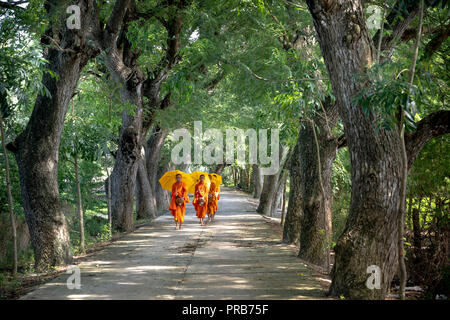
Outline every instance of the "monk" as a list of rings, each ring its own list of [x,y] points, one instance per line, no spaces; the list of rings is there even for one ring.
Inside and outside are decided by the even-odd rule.
[[[218,188],[214,182],[212,182],[212,177],[210,174],[209,177],[211,182],[209,191],[208,196],[208,204],[207,208],[208,220],[206,221],[214,221],[215,214],[218,208],[217,206],[218,196]]]
[[[220,195],[221,193],[220,188],[220,184],[218,184],[217,187],[217,201],[221,200],[220,199]],[[218,205],[217,203],[217,207],[218,209]],[[214,176],[216,176],[215,173]]]
[[[182,177],[179,173],[176,176],[176,181],[172,187],[172,197],[169,209],[174,217],[176,224],[176,229],[182,230],[182,224],[184,220],[186,205],[189,201],[189,198],[187,192],[186,184],[182,181]]]
[[[204,225],[203,220],[205,218],[207,210],[208,200],[208,187],[206,182],[205,181],[205,177],[206,176],[202,175],[199,177],[200,181],[195,185],[195,191],[193,203],[194,206],[196,211],[196,216],[200,219],[200,223],[202,226]]]

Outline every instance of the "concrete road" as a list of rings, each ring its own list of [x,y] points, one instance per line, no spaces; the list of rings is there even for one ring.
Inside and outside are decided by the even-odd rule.
[[[229,189],[223,188],[216,220],[203,227],[199,225],[192,204],[189,202],[183,230],[176,230],[172,216],[168,213],[156,219],[151,223],[120,239],[104,249],[87,258],[79,266],[81,273],[81,289],[71,289],[67,287],[68,274],[63,274],[22,297],[22,299],[324,299],[323,278],[296,258],[294,249],[280,242],[280,233],[260,215],[255,212],[254,205],[247,201],[248,196],[243,193]]]

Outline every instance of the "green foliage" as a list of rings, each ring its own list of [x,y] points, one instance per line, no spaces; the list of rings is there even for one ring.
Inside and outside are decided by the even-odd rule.
[[[199,120],[203,121],[203,131],[214,127],[223,131],[232,128],[248,129],[280,128],[282,145],[292,146],[296,143],[301,119],[312,118],[322,109],[321,101],[333,95],[320,49],[316,39],[310,14],[305,2],[266,0],[195,1],[184,12],[179,55],[180,61],[162,81],[161,98],[171,94],[171,107],[155,112],[156,124],[170,130],[186,127],[193,134],[193,122]],[[72,245],[78,251],[79,233],[78,218],[75,214],[76,196],[74,157],[78,157],[87,246],[110,239],[104,188],[107,167],[110,173],[114,164],[112,154],[116,150],[123,111],[133,112],[135,106],[123,103],[119,88],[105,71],[104,56],[100,54],[97,59],[90,62],[83,72],[66,116],[61,142],[58,167],[59,190],[69,222]],[[444,42],[431,58],[423,48],[434,35],[425,33],[421,46],[414,84],[410,85],[407,80],[412,55],[411,42],[399,43],[391,61],[373,66],[363,74],[352,80],[369,84],[353,101],[375,120],[373,126],[391,128],[396,124],[399,109],[404,111],[407,131],[415,130],[416,122],[435,110],[448,109],[449,93],[449,41]],[[44,48],[39,41],[50,20],[63,13],[67,1],[61,1],[47,17],[42,0],[30,0],[28,9],[15,12],[0,10],[0,110],[6,121],[6,140],[11,141],[24,129],[38,94],[49,94],[41,81],[43,73],[58,77],[49,71],[42,54]],[[414,200],[414,209],[421,205],[420,224],[428,229],[438,220],[437,228],[444,229],[448,224],[448,204],[450,185],[449,135],[428,142],[417,159],[408,178],[408,193]],[[173,9],[156,0],[136,1],[137,10],[148,16],[131,22],[127,29],[127,38],[139,57],[137,62],[140,69],[152,78],[166,57],[167,31],[161,22],[174,14]],[[338,151],[332,174],[333,210],[333,239],[327,239],[327,245],[335,243],[345,226],[351,194],[350,157],[347,148]],[[436,1],[437,5],[427,11],[424,24],[430,28],[448,25],[449,6],[444,6],[444,1]],[[23,216],[17,165],[12,154],[8,154],[16,215]],[[232,169],[249,170],[249,166],[236,163],[223,170],[224,185],[234,185]],[[164,144],[160,166],[169,162],[171,149],[177,142],[169,135]],[[100,8],[100,18],[105,23],[116,1],[105,1]],[[365,7],[373,3],[390,9],[397,0],[365,2]],[[0,192],[0,213],[6,211],[6,193]],[[5,175],[4,154],[0,153],[0,177]],[[334,129],[335,135],[344,132],[340,122]],[[5,181],[0,179],[0,189],[6,190]],[[437,205],[436,198],[445,199],[442,206]],[[32,260],[27,251],[21,260]],[[384,38],[392,33],[385,29]],[[209,169],[202,165],[198,169]],[[430,203],[425,211],[425,203]]]
[[[351,191],[350,164],[350,159],[348,149],[340,149],[337,154],[337,156],[333,166],[332,177],[332,185],[333,199],[332,208],[333,214],[332,219],[333,241],[337,241],[342,232],[343,232],[348,214],[348,210],[350,201]]]
[[[183,51],[183,60],[173,71],[165,86],[165,90],[175,96],[176,105],[163,111],[157,112],[157,120],[166,128],[192,127],[194,120],[202,120],[204,128],[240,128],[244,129],[281,128],[281,140],[284,145],[291,145],[295,143],[298,130],[298,119],[304,109],[310,111],[321,107],[318,100],[329,94],[329,85],[323,81],[305,80],[305,78],[315,78],[317,69],[325,70],[322,60],[313,54],[321,53],[317,43],[308,47],[311,51],[308,59],[304,59],[305,52],[284,48],[279,33],[291,34],[294,30],[302,30],[305,36],[312,36],[311,19],[306,9],[291,8],[286,12],[286,7],[275,1],[225,1],[219,5],[216,3],[205,11],[200,11],[197,28],[198,38],[187,44]],[[220,75],[222,80],[212,89],[204,87]],[[278,22],[273,21],[272,14],[278,17]]]
[[[448,156],[450,153],[450,139],[449,135],[444,135],[430,141],[420,152],[410,172],[408,179],[408,192],[413,194],[416,198],[422,195],[437,195],[450,198],[449,189],[450,191],[450,159]]]
[[[398,121],[399,114],[399,110],[404,110],[406,130],[411,129],[415,129],[415,117],[418,111],[417,106],[422,106],[421,95],[418,87],[410,84],[402,77],[398,78],[402,71],[399,71],[400,67],[392,64],[385,64],[383,65],[376,65],[367,73],[360,76],[354,81],[369,83],[354,99],[355,105],[359,105],[368,117],[370,113],[375,119],[375,125],[379,128],[389,129],[393,128]]]
[[[84,73],[77,89],[77,94],[69,106],[69,111],[66,117],[60,145],[60,158],[58,174],[60,197],[71,208],[69,214],[71,241],[77,253],[80,239],[78,217],[73,209],[77,206],[77,197],[75,180],[74,157],[78,157],[80,186],[84,214],[86,245],[88,247],[100,241],[108,240],[110,236],[107,214],[107,204],[105,194],[102,190],[106,176],[106,167],[111,173],[113,164],[111,154],[117,147],[117,135],[121,121],[122,109],[130,107],[123,104],[120,97],[119,90],[114,83],[97,69],[98,65],[94,62],[89,67],[89,73]]]
[[[34,32],[42,32],[43,28],[40,19],[43,19],[43,14],[40,5],[40,1],[30,1],[29,6],[31,10],[22,10],[1,12],[0,19],[0,93],[2,101],[1,110],[4,118],[6,118],[15,112],[22,111],[26,108],[30,111],[31,103],[37,93],[46,93],[47,90],[40,80],[43,72],[51,72],[44,67],[46,62],[42,56],[42,48],[37,40],[39,35]]]
[[[4,122],[6,143],[10,142],[24,129],[32,109],[34,100],[39,92],[44,94],[47,90],[40,80],[43,73],[48,71],[45,67],[46,62],[42,55],[42,49],[34,32],[42,32],[42,26],[39,21],[42,17],[42,12],[39,1],[30,1],[29,6],[32,10],[4,11],[0,8],[0,110]],[[15,214],[22,217],[24,213],[21,203],[21,197],[17,165],[12,154],[7,154],[10,166],[10,176],[12,187],[12,192]],[[3,177],[0,182],[0,213],[7,212],[7,204],[6,185],[6,181]],[[5,155],[0,150],[0,176],[5,177]]]

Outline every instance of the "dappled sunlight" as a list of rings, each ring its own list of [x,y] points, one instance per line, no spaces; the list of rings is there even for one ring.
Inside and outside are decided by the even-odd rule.
[[[131,238],[132,239],[127,240],[123,240],[119,242],[118,240],[117,245],[125,245],[134,244],[142,242],[143,243],[148,243],[148,239],[145,239],[139,240]]]
[[[167,300],[171,300],[175,299],[175,295],[159,295],[154,298],[156,299]]]
[[[93,299],[111,299],[111,297],[107,295],[86,294],[85,294],[75,294],[71,295],[68,295],[67,298],[72,300],[76,300]]]
[[[323,298],[324,294],[319,282],[326,283],[321,277],[311,276],[311,272],[296,256],[295,252],[288,246],[281,243],[279,235],[275,233],[259,214],[247,211],[247,204],[242,205],[246,198],[238,192],[226,192],[219,202],[220,210],[216,215],[216,220],[204,226],[200,226],[192,208],[188,208],[182,230],[175,230],[173,218],[170,214],[163,215],[120,239],[80,264],[82,290],[78,293],[67,289],[66,282],[69,275],[62,275],[29,295],[30,299],[40,298],[79,299],[250,299],[312,299]]]
[[[181,267],[171,266],[159,266],[156,265],[152,266],[141,266],[125,268],[125,270],[138,271],[143,271],[150,270],[154,271],[167,270],[171,270],[178,269]]]

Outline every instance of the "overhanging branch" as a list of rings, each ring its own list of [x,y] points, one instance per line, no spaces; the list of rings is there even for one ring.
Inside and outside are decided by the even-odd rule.
[[[415,160],[419,153],[428,141],[436,137],[446,134],[450,133],[450,111],[446,110],[441,110],[432,113],[423,119],[418,123],[417,128],[413,133],[405,134],[405,141],[406,149],[408,157],[408,170],[410,170]]]
[[[19,6],[25,4],[29,3],[27,2],[29,1],[12,1],[8,0],[7,2],[1,1],[0,2],[0,8],[11,10],[23,10],[26,8]]]

